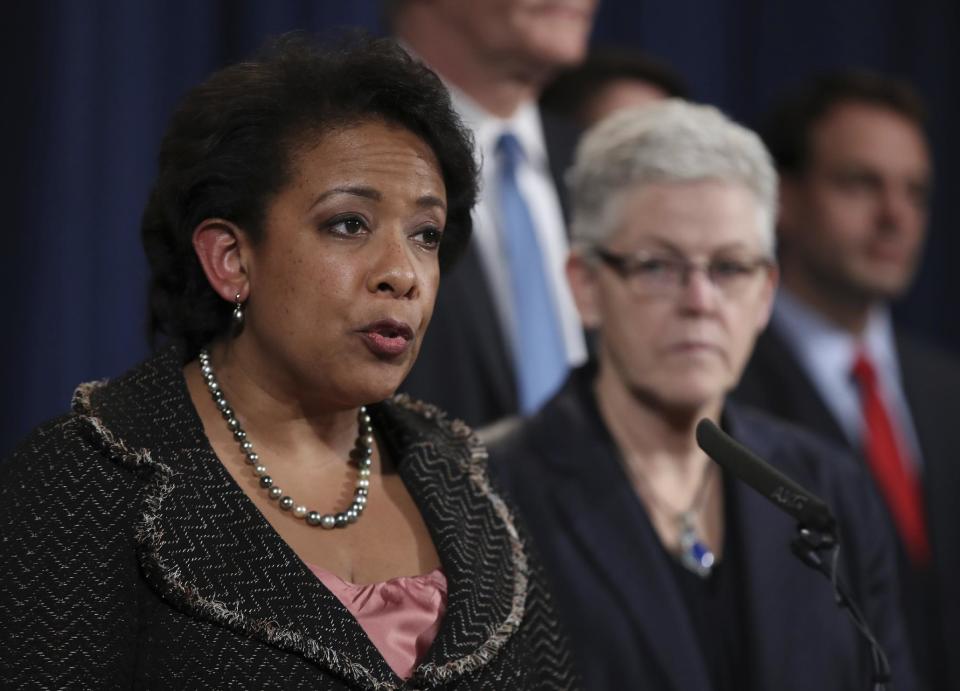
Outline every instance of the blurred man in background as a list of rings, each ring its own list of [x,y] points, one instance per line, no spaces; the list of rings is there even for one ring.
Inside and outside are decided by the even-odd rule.
[[[778,226],[782,283],[769,329],[761,337],[736,395],[742,399],[848,445],[864,459],[899,538],[904,605],[918,669],[935,688],[960,689],[956,666],[960,650],[960,586],[960,512],[956,509],[960,486],[960,427],[951,419],[960,402],[960,368],[953,360],[903,333],[891,321],[889,302],[905,294],[922,254],[932,173],[922,106],[908,84],[866,73],[842,73],[819,79],[783,102],[772,114],[764,135],[781,174],[781,208]]]
[[[689,91],[682,77],[670,67],[650,56],[632,50],[613,48],[604,48],[591,51],[585,62],[561,72],[544,90],[540,99],[540,105],[544,110],[568,117],[585,130],[620,108],[644,105],[671,97],[688,99]]]
[[[491,0],[480,3],[460,0],[401,0],[388,5],[388,21],[396,36],[440,75],[451,90],[456,108],[474,133],[482,165],[482,194],[474,215],[474,237],[462,261],[444,280],[445,286],[417,364],[403,388],[477,427],[511,414],[532,412],[558,388],[570,366],[583,362],[586,352],[583,332],[562,270],[568,247],[561,192],[563,172],[571,157],[578,133],[573,126],[544,116],[535,102],[543,86],[559,68],[578,63],[585,56],[596,0]]]

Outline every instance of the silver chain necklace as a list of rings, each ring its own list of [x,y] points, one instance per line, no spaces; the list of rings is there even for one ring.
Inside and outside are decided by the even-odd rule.
[[[290,511],[296,518],[304,519],[308,525],[326,529],[343,528],[357,521],[365,508],[368,497],[374,442],[371,419],[365,406],[360,406],[358,414],[358,434],[354,448],[350,451],[350,458],[358,465],[358,477],[355,488],[353,501],[345,511],[324,514],[309,510],[303,505],[297,505],[294,500],[275,484],[266,467],[260,460],[234,412],[227,402],[214,373],[209,353],[205,348],[200,350],[198,357],[202,376],[217,407],[244,454],[246,462],[251,465],[255,475],[259,477],[259,485],[266,490],[269,498],[276,501],[281,510]]]
[[[708,461],[695,494],[688,508],[678,512],[667,505],[656,493],[652,485],[642,473],[636,473],[628,466],[629,474],[638,479],[645,488],[652,505],[667,516],[671,516],[679,530],[679,556],[681,565],[702,578],[709,578],[716,560],[714,554],[700,536],[696,528],[696,519],[704,503],[707,488],[712,475],[713,463]]]

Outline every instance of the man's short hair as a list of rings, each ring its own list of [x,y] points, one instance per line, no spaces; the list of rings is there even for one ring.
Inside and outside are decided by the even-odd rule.
[[[543,108],[576,120],[582,108],[588,103],[607,85],[618,80],[632,80],[647,83],[663,91],[668,97],[687,98],[689,90],[682,77],[667,65],[650,56],[634,51],[618,48],[603,48],[592,51],[581,65],[560,72],[541,94],[540,103]]]
[[[780,100],[761,125],[761,134],[781,173],[798,175],[804,173],[810,164],[811,152],[811,136],[815,127],[836,106],[847,103],[855,103],[874,106],[900,115],[924,131],[926,115],[922,100],[907,82],[890,76],[861,70],[851,70],[820,75]]]

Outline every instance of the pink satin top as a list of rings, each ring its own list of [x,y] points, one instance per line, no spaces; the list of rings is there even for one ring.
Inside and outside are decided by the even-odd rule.
[[[447,600],[447,581],[440,567],[422,575],[395,578],[384,582],[360,585],[343,580],[339,576],[310,564],[306,565],[353,615],[394,672],[403,679],[409,678],[420,660],[434,641],[445,611]]]

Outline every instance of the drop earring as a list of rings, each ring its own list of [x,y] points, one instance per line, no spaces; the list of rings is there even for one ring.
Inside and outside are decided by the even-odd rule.
[[[235,327],[240,327],[243,323],[244,318],[243,305],[240,299],[240,293],[238,292],[235,297],[235,307],[232,314],[232,317]]]

